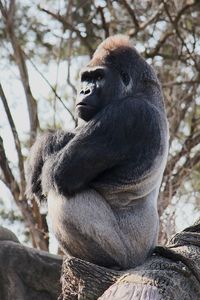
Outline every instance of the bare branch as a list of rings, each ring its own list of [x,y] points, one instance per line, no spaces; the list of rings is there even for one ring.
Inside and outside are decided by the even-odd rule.
[[[174,34],[173,31],[167,31],[163,33],[163,34],[160,38],[157,44],[152,51],[148,53],[147,51],[146,56],[148,58],[150,58],[155,57],[158,53],[160,49],[165,43],[168,38]]]
[[[45,234],[42,230],[38,228],[38,225],[35,220],[32,214],[31,208],[28,204],[26,199],[25,198],[21,198],[20,193],[20,189],[18,184],[10,168],[3,144],[3,140],[0,135],[0,167],[2,171],[3,175],[3,178],[1,175],[1,180],[6,183],[6,185],[10,190],[17,205],[20,209],[25,219],[26,224],[27,224],[30,229],[33,242],[37,247],[44,250],[48,250],[48,244],[46,240],[44,238]]]
[[[7,100],[2,87],[0,83],[0,96],[2,100],[5,111],[9,122],[14,139],[14,141],[18,156],[18,164],[20,175],[20,189],[22,197],[24,196],[26,184],[24,166],[23,157],[21,149],[21,144],[18,135],[13,118],[12,117],[8,104]]]
[[[180,166],[177,170],[177,173],[175,173],[180,175],[178,176],[174,175],[173,179],[172,179],[171,183],[173,187],[173,189],[172,198],[177,192],[177,190],[183,182],[184,182],[186,177],[190,174],[192,169],[193,169],[200,164],[200,153],[198,150],[193,157],[188,156],[188,157],[183,165],[184,166]]]
[[[192,148],[200,143],[200,134],[198,134],[191,142],[189,137],[186,143],[189,144],[189,141],[191,145],[182,148],[182,151],[172,158],[171,162],[169,162],[164,176],[167,176],[167,179],[165,179],[165,187],[163,193],[162,191],[163,198],[162,196],[160,197],[159,210],[159,214],[162,215],[164,211],[168,206],[171,202],[171,200],[176,194],[179,190],[180,186],[182,185],[186,178],[191,172],[194,168],[200,164],[200,153],[196,152],[194,156],[192,157],[191,158],[190,151]],[[186,159],[185,163],[183,165],[176,167],[176,173],[172,175],[172,171],[175,171],[175,166],[179,160],[184,154],[186,158]],[[190,147],[190,149],[187,148]]]
[[[3,6],[2,1],[0,1],[0,10],[2,14],[3,17],[6,18],[7,18],[7,11],[6,7]]]
[[[89,53],[91,57],[94,51],[90,44],[85,37],[82,36],[80,31],[67,21],[64,17],[59,14],[57,14],[46,9],[39,7],[40,10],[50,15],[55,19],[62,23],[65,29],[68,29],[72,31],[73,32],[75,32],[80,40],[85,46],[89,52]]]
[[[6,27],[6,31],[7,33],[13,48],[15,61],[18,66],[22,82],[26,97],[29,115],[31,133],[30,144],[32,144],[35,138],[37,130],[38,127],[39,129],[39,123],[37,111],[37,103],[35,99],[32,94],[29,81],[29,77],[26,64],[23,53],[22,49],[15,34],[14,28],[14,17],[15,5],[15,1],[10,1],[10,4],[9,11],[6,11],[6,9],[3,5],[1,0],[0,2],[0,9],[4,18],[4,22]]]
[[[15,0],[11,0],[9,3],[8,14],[9,18],[13,19],[15,11]]]
[[[139,24],[138,28],[137,28],[134,30],[130,30],[129,32],[129,36],[132,37],[136,36],[138,32],[143,30],[153,22],[161,15],[163,9],[163,5],[162,2],[159,6],[157,11],[146,21],[140,24]]]
[[[200,84],[200,80],[187,80],[185,81],[172,81],[165,83],[162,84],[162,87],[165,88],[172,86],[175,86],[188,85]]]
[[[168,166],[166,169],[166,173],[169,173],[168,167],[173,170],[174,170],[176,165],[180,159],[181,158],[185,156],[186,154],[190,153],[193,148],[197,145],[200,144],[200,134],[198,134],[193,136],[191,135],[186,139],[181,150],[176,155],[172,157],[168,164]]]
[[[121,0],[121,1],[126,9],[130,15],[135,26],[135,31],[137,31],[140,27],[140,26],[134,11],[131,7],[126,0]]]
[[[72,53],[73,41],[72,37],[73,33],[74,32],[70,31],[67,46],[67,59],[68,63],[67,78],[67,82],[72,89],[74,96],[76,93],[76,89],[74,85],[72,84],[70,76],[71,62]],[[68,2],[67,12],[66,15],[66,19],[70,20],[70,23],[73,23],[72,14],[73,2],[72,0]]]
[[[27,58],[35,69],[40,75],[47,84],[49,86],[56,97],[61,103],[63,106],[68,112],[72,118],[72,119],[75,123],[76,121],[73,114],[72,113],[69,109],[65,104],[61,98],[58,94],[54,87],[51,84],[43,74],[37,67],[30,58],[26,56]]]
[[[3,143],[3,140],[1,136],[0,137],[0,167],[2,171],[3,175],[3,181],[6,181],[7,184],[6,184],[9,188],[12,194],[15,199],[19,199],[20,193],[20,189],[18,184],[10,168],[6,155]]]
[[[153,22],[162,14],[163,8],[163,4],[161,3],[158,8],[158,9],[147,21],[142,23],[141,25],[140,23],[140,30],[143,30]]]
[[[187,10],[197,5],[198,4],[197,2],[199,1],[195,1],[195,0],[193,1],[187,1],[185,7],[184,5],[177,14],[175,18],[174,23],[175,23],[177,24],[184,13],[188,11]]]
[[[72,89],[73,93],[76,94],[76,89],[74,85],[72,84],[70,76],[71,62],[72,46],[72,35],[71,32],[68,40],[68,59],[67,57],[68,63],[68,67],[67,78],[67,82]]]
[[[3,175],[4,174],[0,174],[0,182],[1,180],[8,189],[9,189],[9,186]]]
[[[177,112],[177,106],[176,102],[173,103],[175,104],[171,106],[168,112],[168,116],[169,120],[171,115],[172,115],[171,128],[170,129],[171,134],[170,141],[170,146],[173,139],[178,136],[178,132],[180,127],[181,121],[185,119],[186,114],[188,111],[188,109],[194,101],[194,96],[192,90],[190,93],[188,90],[188,94],[186,94],[181,100],[180,98],[181,103],[184,103],[184,108],[183,108]],[[175,112],[176,110],[176,114]]]
[[[192,7],[196,6],[197,4],[197,2],[195,1],[188,4],[183,7],[178,13],[175,19],[173,19],[170,13],[166,0],[162,0],[164,7],[166,13],[174,29],[175,29],[176,35],[178,37],[182,44],[185,48],[189,56],[193,61],[197,70],[200,71],[200,69],[199,65],[196,61],[192,53],[189,49],[187,44],[181,34],[179,30],[179,28],[178,23],[182,15],[186,12]]]
[[[105,15],[104,17],[103,7],[99,6],[97,8],[97,13],[98,11],[101,17],[102,22],[102,26],[104,30],[105,34],[105,38],[109,37],[109,27],[107,23],[106,22]]]

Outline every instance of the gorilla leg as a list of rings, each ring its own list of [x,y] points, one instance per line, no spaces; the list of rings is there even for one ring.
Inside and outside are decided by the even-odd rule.
[[[118,266],[123,268],[128,266],[130,258],[127,256],[131,249],[127,249],[127,245],[114,214],[111,208],[101,195],[94,190],[89,189],[68,198],[64,196],[57,194],[55,190],[51,190],[48,194],[48,209],[54,232],[63,249],[71,255],[91,262],[100,265],[109,267]]]
[[[156,189],[144,197],[137,199],[133,200],[131,204],[125,207],[121,207],[117,206],[115,209],[113,206],[113,212],[115,216],[121,232],[126,243],[126,247],[129,249],[128,254],[128,260],[129,258],[128,267],[134,267],[143,263],[147,257],[151,254],[157,242],[159,227],[159,221],[157,209],[157,203],[158,189]]]

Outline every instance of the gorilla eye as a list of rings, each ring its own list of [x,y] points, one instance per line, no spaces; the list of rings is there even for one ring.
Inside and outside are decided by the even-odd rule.
[[[104,74],[105,75],[103,70],[97,70],[95,71],[93,76],[96,81],[100,81],[104,78]]]
[[[103,79],[103,76],[102,75],[98,75],[96,78],[97,81],[99,81]]]
[[[129,74],[127,72],[121,71],[120,73],[123,83],[127,86],[129,84],[130,80]]]

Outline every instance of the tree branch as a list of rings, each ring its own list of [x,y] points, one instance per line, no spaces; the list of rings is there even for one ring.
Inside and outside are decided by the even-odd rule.
[[[24,167],[24,164],[23,157],[21,149],[21,145],[16,128],[10,111],[7,100],[5,95],[1,83],[0,85],[0,97],[2,100],[3,104],[11,129],[14,139],[14,141],[18,156],[18,165],[20,176],[20,193],[22,198],[24,194],[25,193],[26,183]]]
[[[67,110],[71,117],[74,122],[76,122],[75,118],[71,111],[69,109],[65,104],[62,99],[58,94],[56,90],[47,79],[43,74],[37,67],[31,59],[24,53],[24,54],[30,62],[34,68],[47,84],[50,88],[56,97],[61,103],[66,110]]]
[[[109,27],[107,23],[106,22],[105,15],[104,17],[103,7],[99,6],[97,8],[97,12],[99,12],[102,22],[102,26],[104,30],[105,34],[105,38],[109,37]]]
[[[138,30],[140,27],[140,25],[138,21],[134,11],[131,7],[126,0],[121,0],[121,1],[131,17],[132,20],[135,26],[135,31],[139,31]]]
[[[39,123],[37,111],[37,103],[35,99],[32,94],[29,81],[29,77],[26,64],[21,46],[20,45],[15,34],[14,27],[15,29],[14,23],[15,1],[10,1],[9,11],[6,10],[5,5],[4,7],[1,0],[0,3],[0,9],[2,13],[4,20],[5,25],[6,27],[6,31],[10,40],[14,52],[14,56],[17,66],[18,64],[19,71],[23,86],[25,92],[29,115],[30,125],[31,136],[30,137],[30,144],[32,145],[36,136],[37,128],[39,128]]]
[[[192,2],[186,5],[178,12],[177,16],[173,19],[170,13],[166,0],[162,0],[164,7],[166,13],[176,33],[176,35],[181,42],[182,44],[185,48],[189,56],[193,61],[197,70],[200,71],[200,68],[198,62],[196,62],[196,61],[188,47],[188,46],[181,34],[179,30],[179,28],[178,23],[183,14],[189,10],[187,9],[189,9],[197,5],[197,1]]]
[[[71,24],[68,22],[67,22],[65,18],[59,14],[57,14],[46,9],[39,7],[40,10],[51,16],[55,19],[62,23],[65,29],[68,29],[72,31],[73,32],[75,32],[80,40],[85,46],[89,52],[89,53],[91,57],[94,51],[90,44],[85,37],[82,36],[80,31]]]
[[[200,164],[200,152],[198,152],[192,157],[188,156],[188,157],[183,165],[178,168],[176,173],[173,177],[171,181],[172,186],[173,188],[172,197],[177,193],[177,189],[178,189],[185,179],[190,173],[192,169],[193,169]],[[178,174],[179,176],[176,175]]]
[[[176,81],[172,81],[165,83],[162,84],[162,87],[165,88],[173,86],[189,85],[200,84],[200,80],[198,79],[196,80],[190,80]]]
[[[159,6],[157,11],[146,21],[140,24],[139,24],[138,28],[129,31],[129,36],[132,37],[136,36],[138,32],[143,30],[153,22],[161,15],[163,9],[163,5],[162,2]]]
[[[3,140],[1,136],[0,137],[0,167],[2,171],[3,175],[3,181],[6,181],[7,184],[6,184],[9,188],[12,194],[15,199],[19,199],[20,191],[19,185],[18,184],[10,168],[6,155],[3,143]]]
[[[74,85],[72,84],[71,79],[71,61],[73,45],[73,41],[72,37],[73,33],[74,32],[70,31],[67,46],[67,60],[68,64],[67,69],[67,82],[71,88],[74,95],[76,95],[77,91]],[[70,22],[71,24],[73,21],[72,16],[73,0],[69,0],[68,3],[66,14],[66,20],[67,18]],[[75,118],[75,125],[77,125],[77,121]],[[75,106],[74,106],[73,110],[75,110]],[[74,105],[75,105],[75,101],[74,100]]]
[[[160,38],[157,44],[151,52],[146,52],[145,55],[146,58],[152,58],[156,56],[159,52],[160,48],[164,45],[167,39],[174,34],[173,31],[166,31]]]
[[[40,249],[44,250],[48,250],[48,244],[46,238],[46,231],[45,233],[41,227],[40,229],[34,218],[32,214],[31,208],[28,204],[26,198],[22,198],[20,193],[20,189],[18,184],[10,168],[3,144],[3,140],[0,135],[0,167],[2,171],[3,175],[3,182],[6,181],[6,185],[10,190],[16,203],[25,219],[25,223],[27,224],[30,229],[31,235],[33,240],[33,244]]]

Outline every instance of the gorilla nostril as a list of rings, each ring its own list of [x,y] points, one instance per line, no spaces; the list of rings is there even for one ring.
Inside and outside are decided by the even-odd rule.
[[[90,92],[90,89],[86,89],[84,93],[86,95],[90,94],[91,90]]]
[[[91,93],[91,90],[87,88],[88,89],[82,89],[80,92],[81,95],[87,95]]]

